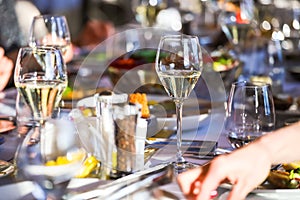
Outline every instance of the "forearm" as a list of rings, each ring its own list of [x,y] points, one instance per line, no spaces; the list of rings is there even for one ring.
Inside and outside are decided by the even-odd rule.
[[[273,164],[284,163],[300,160],[300,154],[298,144],[299,146],[300,136],[300,122],[294,124],[277,130],[270,134],[268,134],[261,138],[257,141],[257,145],[259,145],[263,146],[265,151],[269,154],[271,163]]]

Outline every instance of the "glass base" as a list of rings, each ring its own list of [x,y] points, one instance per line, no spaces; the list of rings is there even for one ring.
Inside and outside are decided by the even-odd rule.
[[[196,164],[185,161],[181,162],[174,162],[172,163],[174,167],[174,171],[176,175],[188,170],[199,166],[200,165],[196,165]]]

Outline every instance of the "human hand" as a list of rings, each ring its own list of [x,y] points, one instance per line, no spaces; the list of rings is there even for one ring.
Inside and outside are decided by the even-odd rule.
[[[13,71],[13,61],[7,57],[5,56],[5,52],[3,48],[1,46],[0,48],[0,91],[2,91],[6,86],[9,81]]]
[[[251,144],[228,154],[219,156],[214,159],[208,164],[204,166],[190,170],[178,175],[177,180],[182,191],[189,199],[202,199],[200,200],[210,199],[217,187],[224,182],[228,182],[232,184],[233,188],[228,197],[229,200],[245,199],[246,195],[265,180],[269,172],[271,165],[271,161],[267,152],[264,147],[258,144]]]

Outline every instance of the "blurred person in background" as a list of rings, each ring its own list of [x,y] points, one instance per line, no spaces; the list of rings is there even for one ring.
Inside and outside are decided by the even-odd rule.
[[[0,58],[0,90],[14,86],[13,79],[13,66],[17,56],[18,49],[22,46],[26,45],[30,26],[33,16],[39,14],[39,12],[30,2],[10,0],[1,0],[0,3]]]
[[[5,57],[5,52],[3,48],[1,46],[0,49],[0,91],[2,91],[7,85],[11,77],[12,77],[14,64],[12,60],[6,56]]]
[[[107,38],[115,33],[116,27],[124,25],[130,22],[134,17],[131,11],[131,4],[130,0],[112,0],[108,1],[102,0],[63,0],[65,1],[57,0],[31,0],[32,3],[39,9],[42,14],[53,14],[64,15],[68,22],[69,27],[71,34],[72,43],[77,46],[83,48],[90,50],[96,46]]]

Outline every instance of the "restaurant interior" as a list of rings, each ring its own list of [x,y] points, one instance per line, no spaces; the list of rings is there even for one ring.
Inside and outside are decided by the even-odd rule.
[[[186,199],[176,179],[179,173],[208,164],[217,157],[230,154],[264,135],[300,121],[300,0],[57,0],[0,0],[0,115],[0,195],[5,199]],[[300,199],[300,173],[297,182],[297,189],[271,182],[269,177],[248,195],[246,199]],[[211,199],[227,199],[233,186],[229,182],[219,185]],[[300,168],[300,162],[272,166],[272,170],[290,173],[284,166],[293,166],[293,171]],[[292,179],[290,175],[278,178],[278,182]],[[243,86],[250,89],[245,93]]]

